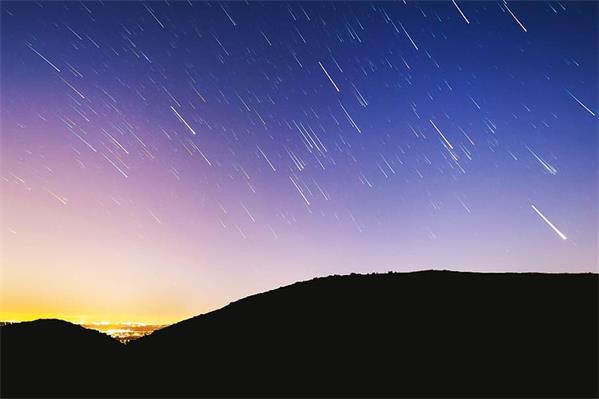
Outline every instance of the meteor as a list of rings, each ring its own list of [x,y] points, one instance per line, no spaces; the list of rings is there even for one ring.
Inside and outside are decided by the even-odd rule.
[[[332,78],[329,74],[328,72],[320,61],[318,62],[323,71],[332,84],[338,93],[340,90]]]
[[[196,135],[196,133],[187,122],[177,111],[173,106],[170,106],[171,109],[176,115],[183,124],[191,131],[193,135]]]
[[[36,54],[40,57],[47,63],[55,70],[60,73],[61,71],[57,66],[50,61],[43,55],[34,48],[30,44],[26,43],[27,46]]]
[[[451,143],[449,142],[445,136],[432,120],[429,120],[432,125],[439,134],[449,149],[453,149],[453,147]]]
[[[458,5],[455,0],[452,0],[453,3],[463,18],[466,22],[467,24],[471,24],[470,23],[468,19],[462,11]]]
[[[531,205],[532,209],[552,228],[559,236],[562,240],[567,240],[567,237],[554,225],[532,204]]]

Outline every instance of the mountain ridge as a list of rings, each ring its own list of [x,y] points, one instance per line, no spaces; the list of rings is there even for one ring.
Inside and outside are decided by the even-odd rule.
[[[48,392],[61,396],[89,396],[91,387],[99,386],[102,396],[385,396],[597,396],[597,299],[599,275],[591,273],[559,274],[529,273],[469,273],[450,271],[420,271],[407,273],[383,273],[320,277],[284,286],[237,300],[217,310],[186,319],[125,345],[113,341],[121,349],[113,350],[111,344],[94,339],[96,357],[92,368],[79,358],[82,378],[79,385],[65,378],[61,368],[74,362],[67,351],[53,368],[44,368],[58,383],[42,385],[36,392],[31,390],[29,380],[38,376],[27,372],[28,379],[6,373],[20,359],[14,352],[7,354],[4,348],[15,344],[6,340],[5,330],[12,326],[2,327],[2,378],[2,396],[34,395]],[[116,365],[126,371],[117,374],[109,372]]]
[[[534,275],[568,276],[589,275],[599,276],[599,273],[591,272],[577,272],[573,273],[561,272],[555,272],[551,273],[527,271],[528,272],[489,272],[465,271],[446,269],[426,269],[406,272],[398,272],[397,271],[365,273],[335,274],[324,276],[317,276],[310,279],[297,281],[292,283],[283,285],[269,290],[251,294],[239,299],[234,300],[219,308],[187,318],[181,320],[166,326],[132,342],[138,341],[142,339],[147,338],[153,334],[158,332],[180,324],[224,309],[239,302],[249,300],[257,296],[268,294],[280,290],[297,286],[316,281],[338,278],[375,276],[398,275],[404,275],[424,273],[434,274],[441,273],[454,273],[464,275],[472,274],[475,275]]]

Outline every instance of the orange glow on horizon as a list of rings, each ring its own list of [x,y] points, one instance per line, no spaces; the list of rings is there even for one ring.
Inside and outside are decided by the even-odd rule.
[[[77,315],[72,315],[57,313],[36,313],[38,312],[22,313],[0,311],[0,322],[6,322],[13,323],[33,321],[41,319],[57,319],[66,321],[74,324],[99,327],[104,326],[132,326],[136,327],[151,326],[161,326],[173,324],[189,317],[185,317],[180,319],[155,319],[145,318],[141,319],[121,318],[107,318]],[[192,314],[190,317],[196,316]]]

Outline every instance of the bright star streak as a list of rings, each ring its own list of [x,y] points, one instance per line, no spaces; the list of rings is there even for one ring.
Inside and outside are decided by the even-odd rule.
[[[451,144],[440,130],[435,124],[432,120],[429,120],[432,125],[442,138],[448,147],[449,149],[453,149],[453,148],[452,144]]]
[[[179,114],[173,106],[170,106],[170,107],[174,113],[175,113],[182,123],[184,123],[187,128],[191,131],[193,135],[196,135],[196,133],[180,114]]]
[[[470,24],[469,20],[467,18],[462,11],[458,5],[455,0],[452,0],[453,3],[460,13],[462,17],[463,17],[467,24]]]
[[[318,62],[323,71],[330,81],[338,93],[340,90],[334,81],[331,77],[328,72],[320,61]]]
[[[567,240],[567,237],[554,225],[533,205],[531,204],[532,209],[552,228],[559,236],[562,240]]]

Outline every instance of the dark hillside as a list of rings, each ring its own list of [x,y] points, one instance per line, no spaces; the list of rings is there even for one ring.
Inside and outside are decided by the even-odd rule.
[[[299,283],[237,301],[222,309],[181,322],[135,342],[130,346],[149,368],[142,374],[154,383],[149,392],[231,394],[252,392],[259,395],[292,393],[303,395],[446,395],[588,395],[597,393],[597,295],[598,275],[536,274],[493,274],[442,272],[418,272],[369,275],[332,276]],[[150,388],[142,382],[139,389]]]
[[[42,319],[37,321],[19,323],[2,326],[0,330],[1,346],[1,381],[2,397],[17,395],[26,397],[43,396],[85,395],[93,392],[100,396],[112,393],[122,384],[119,375],[123,360],[123,346],[108,335],[60,320],[50,319]]]
[[[366,275],[332,276],[294,284],[237,301],[219,310],[183,321],[124,346],[103,334],[57,320],[41,320],[2,327],[2,396],[230,396],[234,395],[251,396],[509,396],[597,396],[598,378],[598,276],[594,274],[493,274],[442,272],[418,272]]]

